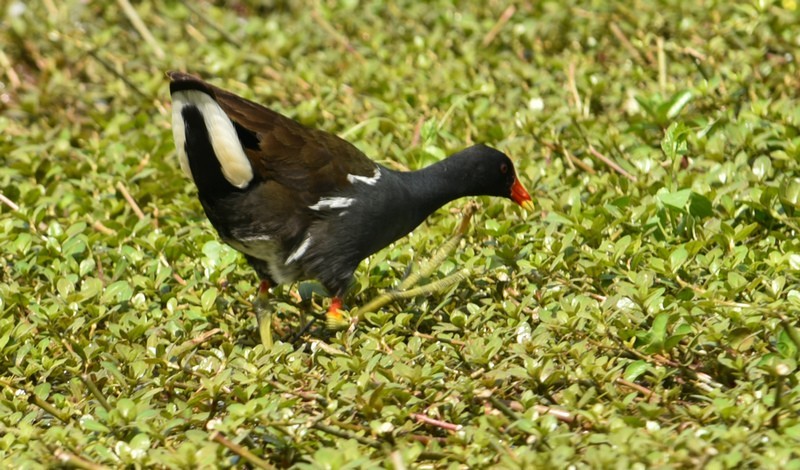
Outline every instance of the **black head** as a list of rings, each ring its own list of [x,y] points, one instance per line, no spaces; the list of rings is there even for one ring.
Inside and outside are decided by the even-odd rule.
[[[482,144],[477,144],[453,155],[447,160],[459,166],[464,187],[469,188],[471,195],[488,195],[508,198],[527,209],[532,209],[533,205],[529,194],[518,180],[514,165],[508,156],[497,150]]]

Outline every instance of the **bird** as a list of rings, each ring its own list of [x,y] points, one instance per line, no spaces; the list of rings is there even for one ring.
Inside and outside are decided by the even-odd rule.
[[[208,83],[199,77],[185,72],[167,72],[172,103],[172,129],[180,166],[195,185],[202,208],[221,240],[243,254],[260,279],[259,293],[265,295],[273,286],[309,279],[317,279],[332,297],[327,313],[329,325],[341,319],[344,297],[354,278],[354,273],[361,261],[412,231],[431,214],[448,202],[466,196],[496,196],[509,199],[528,210],[533,210],[532,198],[520,181],[510,158],[499,150],[483,144],[472,145],[424,168],[414,171],[395,171],[370,159],[352,144],[329,132],[305,126],[273,110]]]

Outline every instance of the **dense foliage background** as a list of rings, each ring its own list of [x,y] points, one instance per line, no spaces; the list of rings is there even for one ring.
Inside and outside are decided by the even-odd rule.
[[[800,31],[797,1],[531,2],[234,1],[226,2],[41,0],[3,2],[0,43],[0,466],[148,467],[296,466],[305,468],[530,465],[554,467],[800,467],[797,315],[800,308],[800,77],[797,66]],[[311,312],[325,308],[313,282],[287,286],[275,293],[277,345],[266,351],[258,342],[252,304],[258,280],[238,253],[219,243],[175,157],[165,70],[188,70],[313,126],[336,132],[392,168],[419,168],[476,141],[492,144],[512,155],[539,211],[528,217],[508,201],[486,198],[460,248],[431,276],[436,280],[466,265],[474,276],[440,294],[390,304],[349,332],[326,333],[318,328],[294,339]],[[399,284],[409,266],[429,257],[458,224],[458,200],[408,237],[361,264],[349,303],[356,306]]]

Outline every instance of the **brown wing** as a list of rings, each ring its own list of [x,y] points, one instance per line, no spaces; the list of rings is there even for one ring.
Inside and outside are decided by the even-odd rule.
[[[353,145],[330,133],[308,128],[291,119],[258,104],[211,85],[197,77],[181,72],[169,72],[171,92],[183,89],[200,90],[212,96],[235,125],[246,154],[253,167],[255,178],[248,190],[231,196],[237,198],[237,211],[221,211],[206,207],[206,213],[222,235],[242,240],[254,235],[268,235],[282,241],[287,250],[301,242],[313,221],[320,213],[308,208],[324,197],[334,196],[340,191],[349,187],[348,175],[372,177],[377,166]]]
[[[245,148],[245,153],[252,163],[255,173],[264,181],[274,181],[294,191],[306,193],[312,204],[321,197],[335,193],[338,189],[349,185],[347,175],[373,176],[375,164],[353,145],[335,135],[322,131],[308,128],[289,118],[258,104],[221,89],[205,83],[206,88],[211,92],[218,103],[240,130],[254,134],[257,139],[257,145]]]

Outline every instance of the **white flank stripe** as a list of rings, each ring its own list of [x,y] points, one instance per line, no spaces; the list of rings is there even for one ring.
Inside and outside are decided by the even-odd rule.
[[[311,241],[311,236],[307,235],[303,242],[288,256],[286,260],[286,264],[290,264],[302,257],[307,250],[310,245]]]
[[[266,235],[261,235],[257,236],[242,238],[238,239],[243,242],[267,241],[271,241],[274,239],[270,236]]]
[[[368,177],[364,176],[348,174],[347,179],[351,184],[355,184],[357,182],[363,183],[371,186],[377,183],[381,176],[381,172],[379,167],[376,167],[375,171],[372,177]]]
[[[329,197],[327,198],[322,198],[315,204],[309,207],[310,209],[320,211],[318,210],[339,209],[348,207],[355,202],[355,198],[335,197]]]
[[[180,167],[187,176],[193,180],[188,160],[185,149],[185,142],[186,138],[185,133],[185,126],[182,114],[182,109],[185,104],[176,99],[173,103],[172,116],[172,122],[173,136],[179,160]],[[176,93],[178,96],[180,93]]]
[[[220,163],[223,174],[230,184],[239,188],[245,188],[253,178],[253,170],[240,142],[233,124],[219,105],[206,93],[195,90],[185,90],[173,93],[173,126],[176,144],[182,149],[185,143],[185,130],[181,113],[183,107],[189,105],[196,106],[203,117],[211,142],[214,152]],[[179,149],[179,156],[183,162],[180,166],[188,168],[188,161],[184,151],[182,156]],[[178,117],[182,125],[175,127],[175,122]],[[177,133],[181,130],[182,138],[178,138]]]

